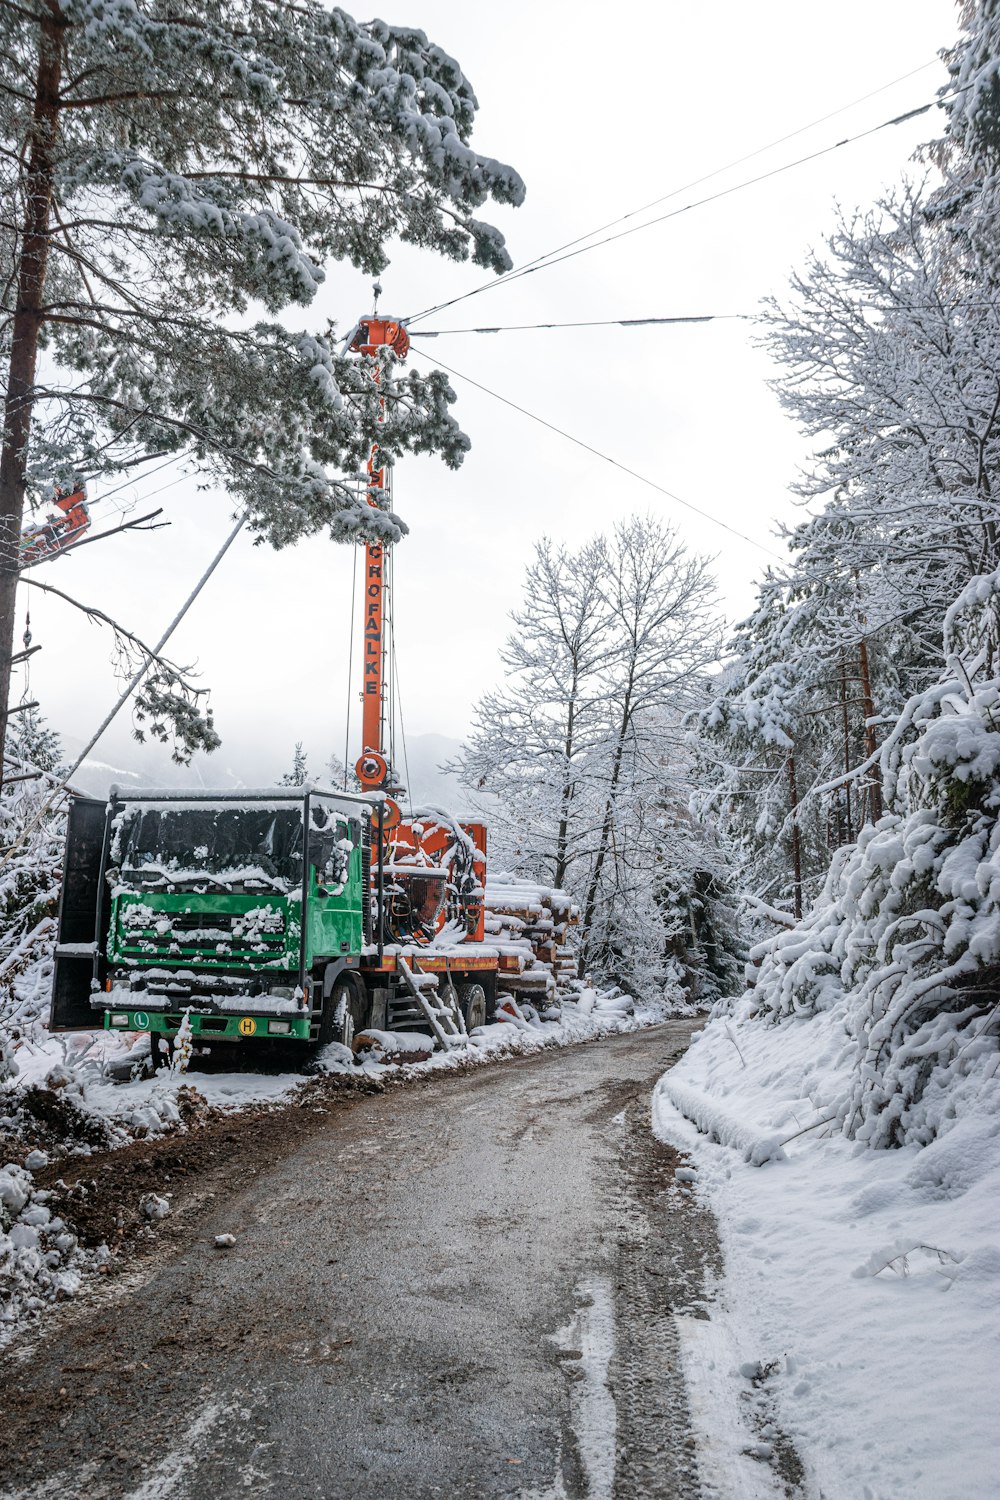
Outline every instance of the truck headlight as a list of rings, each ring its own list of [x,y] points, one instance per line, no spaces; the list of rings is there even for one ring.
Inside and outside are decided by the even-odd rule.
[[[110,1016],[110,1025],[113,1027],[127,1027],[129,1023],[129,1017],[127,1013],[112,1013]]]
[[[270,1020],[268,1023],[268,1033],[286,1035],[290,1033],[291,1029],[291,1022],[282,1020]]]

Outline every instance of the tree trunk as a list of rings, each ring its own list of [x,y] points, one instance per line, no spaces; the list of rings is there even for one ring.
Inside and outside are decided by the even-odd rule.
[[[802,880],[801,839],[797,813],[798,803],[795,760],[791,754],[788,758],[789,795],[792,823],[793,883],[794,915],[797,922],[802,920]]]
[[[565,885],[568,861],[568,833],[570,806],[573,795],[573,787],[570,775],[570,769],[574,745],[576,682],[574,678],[573,690],[568,707],[566,732],[564,746],[564,776],[560,799],[560,818],[558,826],[556,848],[556,860],[553,884],[559,889]]]
[[[0,452],[0,779],[6,740],[20,540],[25,499],[27,447],[30,432],[49,243],[49,227],[53,190],[54,151],[57,134],[62,58],[62,21],[56,5],[52,3],[40,24],[39,56],[18,276],[18,294],[12,329],[12,341]]]
[[[859,655],[863,708],[865,719],[864,744],[866,761],[876,754],[877,744],[875,727],[869,721],[876,715],[872,695],[869,658],[866,638],[862,635],[859,646]],[[883,812],[880,768],[876,762],[871,768],[868,774],[870,778],[868,788],[870,814],[872,823],[878,822]]]
[[[586,896],[582,923],[583,937],[579,973],[582,978],[592,952],[589,934],[596,906],[596,901],[601,875],[610,845],[613,824],[615,800],[624,757],[624,748],[631,717],[631,682],[623,703],[622,718],[612,766],[612,774],[608,789],[599,845]]]
[[[842,658],[840,676],[842,711],[844,766],[845,776],[849,778],[851,767],[850,726],[848,707],[848,692],[846,659]],[[851,789],[851,783],[848,778],[844,784],[844,794],[846,829],[846,838],[842,841],[849,844],[854,842]]]

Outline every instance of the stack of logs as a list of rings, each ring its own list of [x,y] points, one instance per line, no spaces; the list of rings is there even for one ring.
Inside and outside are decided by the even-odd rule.
[[[570,994],[570,982],[577,978],[577,958],[569,943],[569,928],[579,923],[579,911],[566,891],[512,876],[489,874],[485,894],[485,943],[499,950],[498,993],[529,1001],[543,1011]]]

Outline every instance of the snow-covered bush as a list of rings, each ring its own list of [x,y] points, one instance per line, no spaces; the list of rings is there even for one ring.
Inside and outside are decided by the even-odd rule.
[[[42,811],[55,783],[59,752],[58,742],[54,734],[26,715],[26,722],[11,737],[7,748],[20,780],[10,780],[0,794],[0,1086],[17,1072],[16,1052],[23,1041],[38,1037],[43,1015],[47,1012],[51,990],[52,960],[66,819],[60,811]]]
[[[841,1006],[856,1052],[851,1088],[839,1111],[845,1133],[875,1145],[928,1142],[940,1132],[969,1091],[978,1091],[1000,1066],[996,1027],[1000,1003],[1000,576],[1000,572],[972,580],[946,617],[944,635],[945,670],[932,689],[912,697],[879,755],[889,813],[863,831],[856,845],[838,852],[817,902],[803,921],[752,950],[752,994],[743,1004],[747,1013],[779,1021]]]

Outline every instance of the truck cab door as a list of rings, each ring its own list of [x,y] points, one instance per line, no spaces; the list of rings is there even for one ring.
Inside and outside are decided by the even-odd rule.
[[[361,820],[334,815],[323,829],[311,827],[309,836],[308,905],[307,930],[308,938],[307,967],[319,959],[359,953],[364,942],[363,923],[361,835]]]

